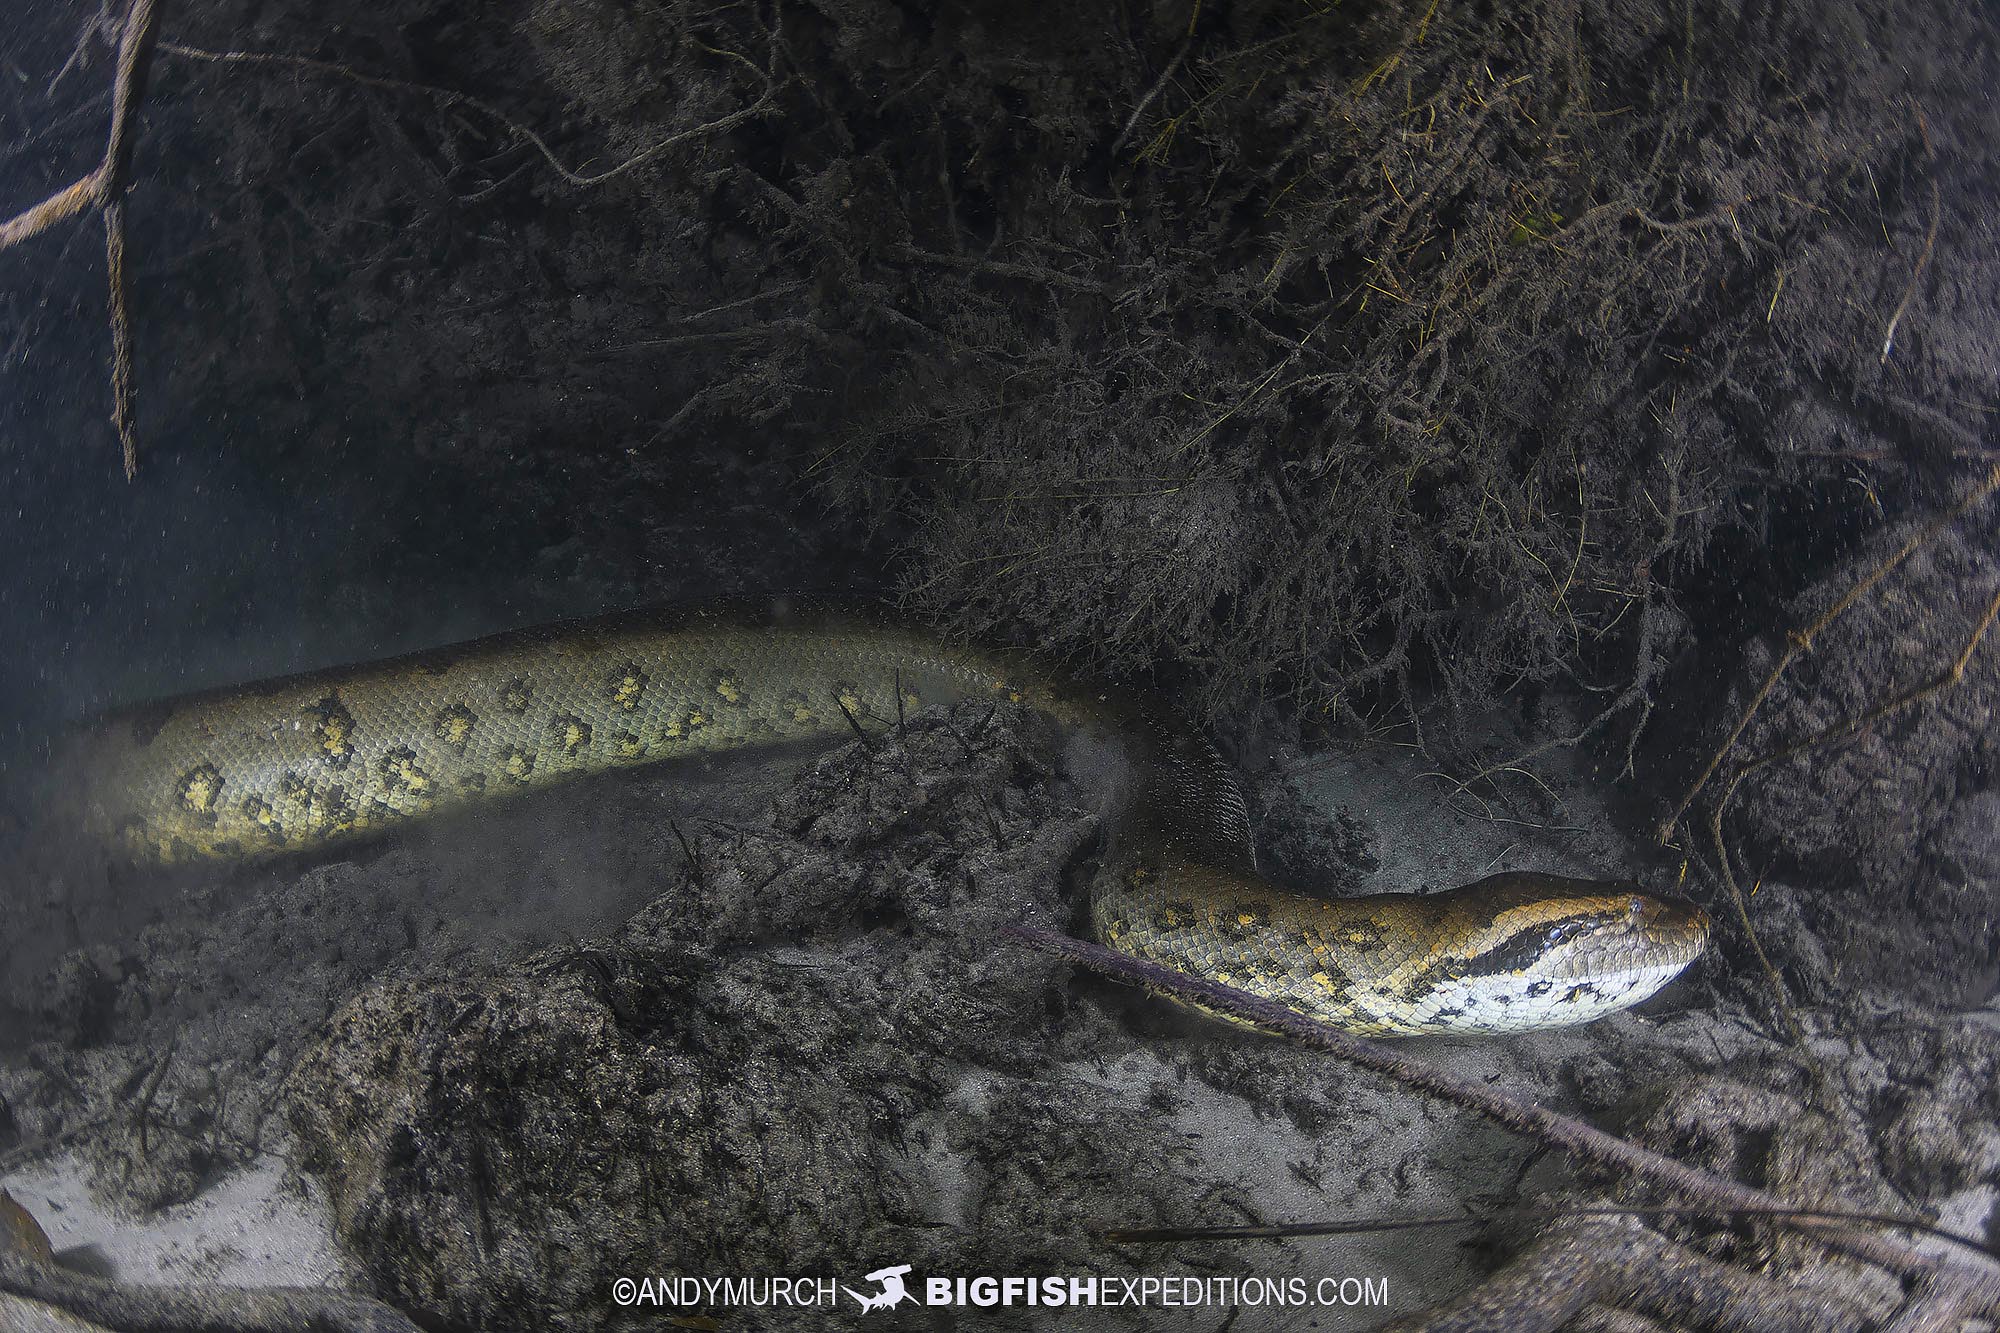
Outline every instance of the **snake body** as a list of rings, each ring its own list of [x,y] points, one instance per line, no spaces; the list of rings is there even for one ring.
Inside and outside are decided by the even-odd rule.
[[[1117,736],[1136,774],[1113,854],[1093,891],[1091,918],[1107,946],[1271,997],[1314,1017],[1366,1035],[1517,1031],[1583,1022],[1650,996],[1702,952],[1709,924],[1698,908],[1614,883],[1506,873],[1446,892],[1326,900],[1280,888],[1255,873],[1242,797],[1226,767],[1201,740],[1126,697],[1068,686],[1027,658],[965,646],[878,613],[781,604],[656,611],[519,631],[413,655],[167,700],[109,716],[79,739],[66,783],[81,797],[88,829],[139,861],[171,862],[293,854],[587,774],[685,757],[879,730],[925,706],[981,698],[1015,700],[1069,723]]]

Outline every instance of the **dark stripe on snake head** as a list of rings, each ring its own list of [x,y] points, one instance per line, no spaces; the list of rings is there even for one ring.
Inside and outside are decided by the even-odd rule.
[[[1468,978],[1484,978],[1523,972],[1558,945],[1578,935],[1600,927],[1616,925],[1628,919],[1624,913],[1596,912],[1554,919],[1522,929],[1491,948],[1462,961],[1459,975]]]

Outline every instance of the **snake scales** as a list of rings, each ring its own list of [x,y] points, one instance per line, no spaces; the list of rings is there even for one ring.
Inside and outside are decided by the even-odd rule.
[[[877,614],[780,605],[659,611],[520,631],[408,656],[173,699],[112,715],[81,738],[67,785],[81,795],[91,831],[147,862],[259,857],[315,848],[444,811],[614,768],[880,728],[923,706],[980,697],[1021,701],[1062,721],[1116,735],[1132,759],[1133,793],[1091,905],[1095,930],[1111,948],[1257,992],[1357,1033],[1508,1032],[1583,1022],[1650,996],[1702,952],[1709,924],[1698,907],[1641,894],[1628,884],[1502,873],[1447,892],[1324,900],[1278,888],[1254,872],[1243,801],[1228,770],[1203,741],[1132,700],[1065,687],[1023,658],[962,647]]]

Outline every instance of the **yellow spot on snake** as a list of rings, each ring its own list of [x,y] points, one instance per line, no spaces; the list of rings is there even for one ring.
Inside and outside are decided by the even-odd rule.
[[[621,732],[613,739],[620,758],[635,759],[643,756],[645,749],[644,742],[632,732]]]
[[[725,668],[714,673],[713,684],[714,691],[729,705],[741,707],[744,703],[744,694],[739,679],[732,670]]]
[[[509,713],[518,715],[526,712],[530,704],[532,695],[530,686],[525,678],[516,677],[508,681],[503,688],[501,699],[502,707]]]
[[[383,789],[392,794],[402,794],[422,798],[430,796],[433,781],[429,773],[418,765],[416,752],[406,747],[399,747],[384,754],[380,762]]]
[[[536,761],[534,754],[517,746],[510,746],[501,753],[502,770],[505,776],[517,783],[527,783],[534,770]]]
[[[551,729],[566,755],[574,755],[591,745],[592,729],[589,724],[573,714],[565,714],[552,720]]]
[[[323,795],[317,795],[301,784],[296,798],[303,804],[306,830],[325,836],[339,835],[350,831],[355,827],[353,803],[342,785],[335,783],[328,787]]]
[[[330,694],[313,707],[319,718],[314,731],[320,748],[335,767],[345,767],[353,755],[353,738],[356,728],[354,719],[341,702],[337,694]]]
[[[1340,932],[1341,937],[1347,945],[1361,951],[1373,951],[1381,946],[1387,933],[1382,925],[1374,921],[1365,921],[1360,923],[1343,927]]]
[[[648,676],[635,664],[628,664],[612,676],[612,701],[627,713],[636,710],[648,683]]]
[[[464,703],[456,703],[440,711],[434,720],[433,731],[438,739],[462,753],[473,734],[477,721],[476,714]]]
[[[803,725],[813,723],[815,716],[807,696],[801,692],[793,692],[783,697],[782,707],[795,723]]]
[[[212,764],[204,763],[190,770],[182,776],[178,785],[177,799],[184,810],[205,818],[206,822],[213,822],[224,781],[220,771]]]
[[[675,740],[684,739],[707,724],[708,720],[705,714],[695,709],[684,709],[669,719],[662,731],[666,739]]]
[[[251,795],[244,799],[241,809],[244,817],[264,830],[274,843],[282,843],[285,839],[283,827],[272,805],[259,796]]]

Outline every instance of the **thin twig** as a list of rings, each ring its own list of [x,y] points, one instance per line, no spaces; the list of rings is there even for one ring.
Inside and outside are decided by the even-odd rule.
[[[1918,1218],[1855,1210],[1811,1208],[1768,1208],[1660,1205],[1566,1204],[1506,1207],[1452,1215],[1368,1218],[1337,1222],[1279,1223],[1257,1225],[1109,1228],[1100,1233],[1106,1240],[1125,1243],[1219,1240],[1285,1239],[1435,1229],[1521,1219],[1559,1220],[1577,1217],[1657,1217],[1683,1219],[1800,1219],[1850,1222],[1874,1227],[1903,1229],[1930,1236],[1970,1251],[1982,1259],[2000,1261],[2000,1252],[1983,1242]]]
[[[0,223],[0,249],[8,248],[92,207],[101,197],[100,168],[4,223]]]
[[[1722,817],[1728,798],[1734,791],[1740,772],[1730,782],[1711,812],[1709,823],[1709,832],[1717,860],[1717,873],[1731,902],[1734,912],[1769,987],[1795,1047],[1802,1051],[1806,1051],[1806,1033],[1781,974],[1764,948],[1751,918],[1747,897],[1741,890],[1734,875],[1722,829]]]
[[[1896,330],[1916,292],[1922,277],[1931,259],[1941,218],[1941,197],[1936,175],[1935,151],[1929,135],[1927,122],[1919,105],[1914,109],[1927,160],[1931,163],[1930,181],[1931,215],[1924,244],[1904,291],[1886,326],[1878,364],[1885,364],[1893,349]]]
[[[101,209],[105,228],[109,314],[113,343],[112,418],[121,443],[124,472],[129,482],[137,475],[137,446],[131,327],[127,300],[124,198],[136,136],[136,115],[144,95],[158,18],[156,0],[133,0],[120,39],[111,118],[104,155],[93,172],[0,225],[0,249],[8,248],[92,207]]]
[[[669,819],[669,825],[683,854],[689,873],[697,888],[705,892],[707,887],[704,864],[696,849],[690,844],[677,820]]]
[[[180,58],[229,65],[286,67],[342,79],[364,87],[417,94],[435,99],[447,106],[464,106],[492,120],[529,145],[564,182],[576,188],[588,188],[607,183],[691,139],[720,132],[761,114],[772,104],[776,90],[775,69],[762,71],[766,86],[755,102],[710,122],[668,135],[602,172],[588,173],[566,166],[540,134],[483,99],[451,89],[366,73],[336,62],[282,53],[210,50],[173,43],[161,43],[160,50]]]
[[[1898,550],[1841,596],[1828,610],[1803,629],[1790,634],[1783,651],[1730,732],[1656,831],[1656,840],[1662,844],[1669,842],[1682,816],[1747,729],[1750,722],[1793,659],[1811,649],[1814,639],[1913,554],[2000,488],[2000,466],[1995,466],[1961,501],[1909,539]]]
[[[967,761],[968,779],[973,782],[975,791],[986,815],[991,835],[997,849],[1005,846],[1005,840],[998,816],[983,787],[978,784],[975,776],[978,763],[978,756],[969,743],[950,723],[946,721],[945,729],[959,745]]]
[[[1718,814],[1727,804],[1741,780],[1755,771],[1855,733],[1927,698],[1962,682],[1967,666],[2000,613],[2000,590],[1997,590],[1960,651],[1949,666],[1935,677],[1864,711],[1836,722],[1802,739],[1748,761],[1730,778],[1717,802]]]
[[[1856,449],[1803,449],[1786,451],[1789,456],[1809,458],[1835,458],[1866,462],[1895,462],[1910,466],[1921,466],[1932,457],[1945,457],[1957,460],[1985,460],[2000,457],[2000,449],[1970,445],[1938,451],[1923,458],[1915,458],[1896,448]]]
[[[1176,74],[1191,49],[1192,35],[1184,38],[1163,72],[1137,102],[1111,147],[1108,156],[1115,161],[1144,114]]]
[[[114,1110],[105,1112],[69,1125],[58,1131],[19,1145],[0,1155],[0,1175],[10,1174],[17,1169],[65,1146],[86,1134],[112,1122],[120,1112]]]
[[[873,751],[874,741],[861,725],[855,714],[850,708],[845,699],[836,694],[834,700],[837,706],[858,740],[866,750]]]
[[[133,339],[129,310],[125,236],[125,203],[121,196],[108,199],[102,207],[106,244],[106,276],[112,346],[112,420],[121,445],[123,468],[128,483],[137,476],[136,408],[133,363]]]
[[[1932,207],[1931,218],[1924,245],[1902,297],[1887,324],[1878,364],[1885,364],[1892,352],[1897,328],[1917,290],[1918,286],[1932,256],[1941,215],[1941,200],[1938,186],[1934,178],[1930,184]]]
[[[1826,727],[1805,738],[1755,758],[1738,769],[1725,784],[1710,815],[1709,829],[1723,882],[1762,968],[1777,994],[1796,1043],[1803,1044],[1803,1029],[1790,1005],[1781,977],[1761,946],[1750,920],[1747,903],[1730,868],[1722,828],[1723,816],[1741,781],[1755,771],[1853,734],[1962,681],[1967,666],[2000,613],[2000,589],[1996,591],[1957,657],[1937,676],[1890,699]]]
[[[906,244],[897,244],[888,251],[893,257],[915,263],[928,264],[1016,279],[1098,295],[1112,294],[1112,288],[1106,283],[1043,267],[957,255],[939,254]]]
[[[1847,734],[1957,682],[2000,607],[1998,600],[1987,611],[1955,663],[1938,679],[1854,717],[1744,764],[1730,778],[1711,809],[1707,825],[1717,862],[1717,873],[1796,1047],[1804,1049],[1805,1031],[1778,970],[1763,947],[1752,922],[1747,900],[1735,878],[1722,828],[1723,815],[1740,782],[1753,771]],[[1667,843],[1686,810],[1745,732],[1751,720],[1794,659],[1810,651],[1815,638],[1914,553],[2000,488],[2000,465],[1996,467],[1956,505],[1924,528],[1853,586],[1806,628],[1793,633],[1731,732],[1655,834],[1660,843]]]
[[[1478,1113],[1509,1130],[1537,1139],[1564,1153],[1637,1178],[1712,1207],[1798,1211],[1783,1198],[1670,1159],[1570,1117],[1510,1097],[1300,1014],[1270,999],[1041,928],[1016,925],[1001,931],[1005,938],[1296,1041]],[[1778,1220],[1852,1257],[1916,1279],[1943,1272],[1964,1281],[1970,1309],[1981,1314],[2000,1310],[2000,1272],[1955,1265],[1889,1238],[1854,1229],[1853,1223],[1796,1216]]]
[[[154,1100],[177,1050],[177,1039],[171,1040],[142,1085],[131,1116],[131,1121],[140,1154],[142,1158],[148,1153],[147,1124]]]
[[[1631,209],[1631,215],[1651,230],[1665,234],[1701,229],[1734,218],[1735,210],[1752,202],[1752,196],[1746,196],[1732,203],[1695,217],[1671,221],[1664,221],[1653,218],[1644,209],[1635,207]]]
[[[136,135],[136,114],[143,99],[155,43],[158,14],[155,0],[133,0],[119,45],[109,138],[102,166],[104,197],[108,199],[122,193],[127,181]]]

